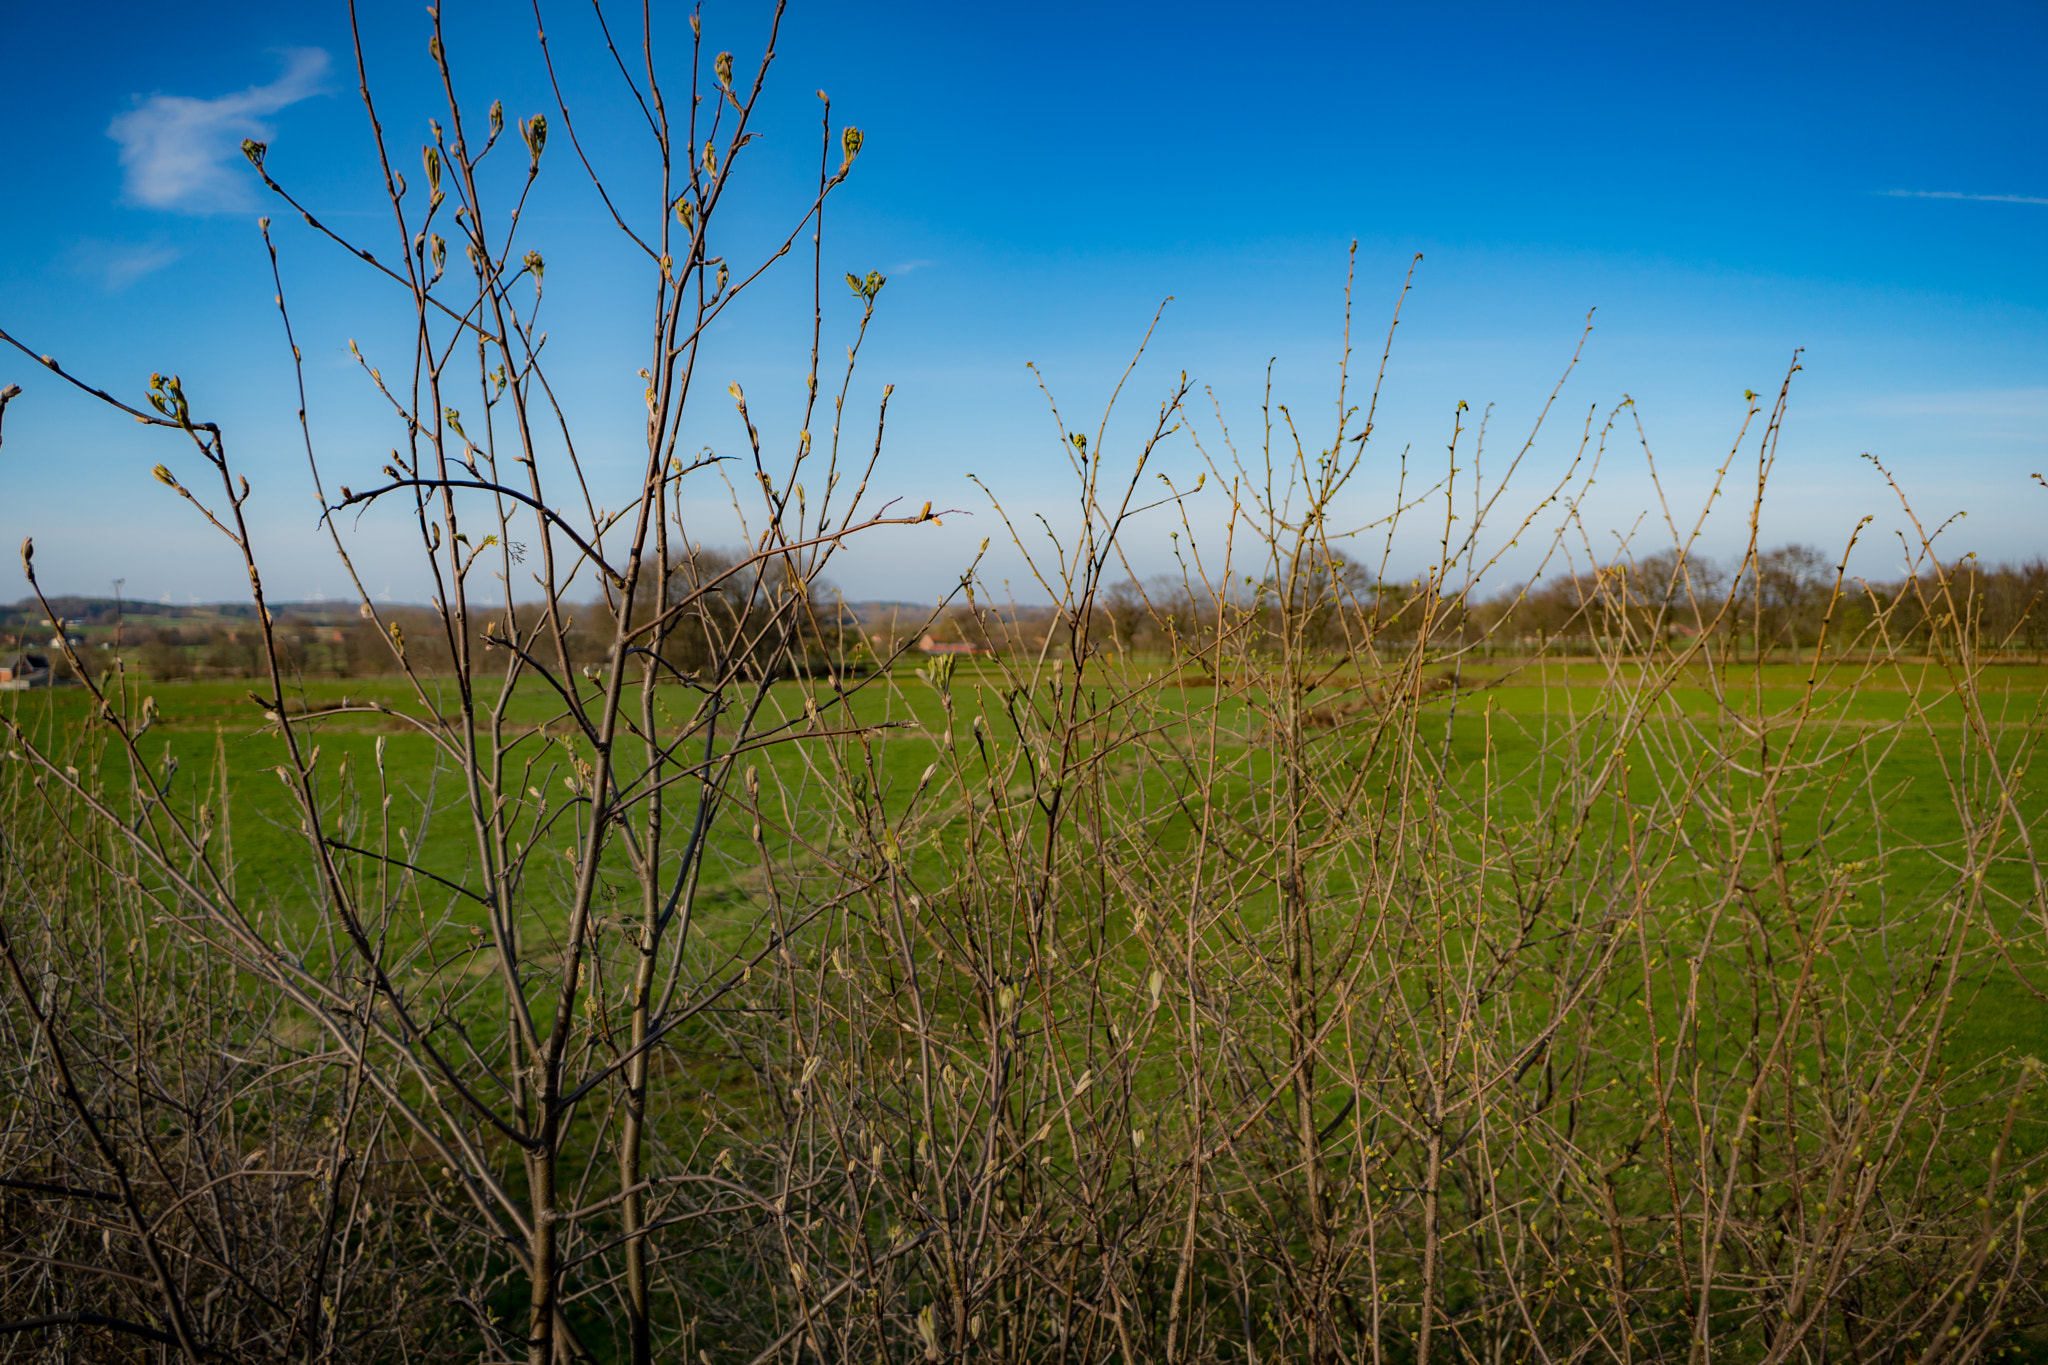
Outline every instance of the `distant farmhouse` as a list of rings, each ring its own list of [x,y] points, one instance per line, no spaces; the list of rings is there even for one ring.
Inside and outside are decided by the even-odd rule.
[[[45,655],[20,653],[0,659],[0,690],[15,691],[53,687],[54,675],[49,658]]]

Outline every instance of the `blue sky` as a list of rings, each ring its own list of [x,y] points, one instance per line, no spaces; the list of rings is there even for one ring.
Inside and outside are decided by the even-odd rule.
[[[936,599],[995,520],[966,474],[980,474],[1013,508],[1070,518],[1066,466],[1027,361],[1044,372],[1074,427],[1092,421],[1162,298],[1174,297],[1125,398],[1128,436],[1181,370],[1210,388],[1240,434],[1254,427],[1268,358],[1280,398],[1328,428],[1348,243],[1358,240],[1357,336],[1373,356],[1409,257],[1421,252],[1355,517],[1370,520],[1404,445],[1419,469],[1439,465],[1456,403],[1495,404],[1497,451],[1518,444],[1597,306],[1595,332],[1532,459],[1535,475],[1563,468],[1587,411],[1633,395],[1677,503],[1696,503],[1741,420],[1745,388],[1774,393],[1794,348],[1804,347],[1763,536],[1838,549],[1861,515],[1879,517],[1856,567],[1878,575],[1897,562],[1894,502],[1862,452],[1883,457],[1928,520],[1968,513],[1942,543],[1996,560],[2046,553],[2048,437],[2048,14],[2039,5],[1594,7],[797,4],[790,11],[734,237],[736,257],[803,194],[821,87],[867,147],[828,224],[826,268],[891,276],[855,395],[897,385],[881,482],[889,493],[976,513],[877,540],[838,567],[848,596]],[[255,215],[268,209],[232,147],[252,128],[269,138],[273,169],[339,222],[375,230],[372,168],[344,9],[336,6],[64,7],[6,4],[8,181],[0,193],[0,327],[130,399],[154,370],[178,370],[251,473],[273,593],[341,596],[346,582],[320,549]],[[25,358],[0,356],[0,383],[22,383],[0,446],[0,541],[33,534],[49,588],[203,601],[240,592],[237,564],[147,473],[176,447],[65,392]],[[600,474],[629,470],[641,356],[629,340],[645,296],[565,155],[552,160],[525,230],[547,257],[558,374],[588,422]],[[327,460],[344,482],[390,445],[346,360],[346,339],[387,337],[394,303],[296,223],[278,232]],[[728,376],[760,395],[771,436],[794,391],[807,297],[792,274],[717,337],[701,439],[717,447],[738,435],[721,395]],[[552,109],[525,6],[448,3],[451,50],[466,95],[517,114]],[[364,35],[394,141],[418,142],[433,111],[420,7],[364,4]],[[584,10],[543,5],[587,126],[629,129],[621,92],[585,42]],[[1625,530],[1656,505],[1630,435],[1586,506],[1598,534]],[[382,592],[424,596],[397,542],[372,518],[357,526]],[[764,28],[760,5],[707,6],[707,39],[749,61]],[[1167,567],[1164,525],[1132,540],[1141,571]],[[1732,506],[1708,525],[1711,548],[1735,549],[1747,526]],[[1191,475],[1200,456],[1179,442],[1161,460]],[[714,543],[723,527],[709,501],[694,512]],[[1420,568],[1421,544],[1397,547],[1395,569]]]

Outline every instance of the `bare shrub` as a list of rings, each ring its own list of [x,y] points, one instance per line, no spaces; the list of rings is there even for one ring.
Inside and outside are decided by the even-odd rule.
[[[711,238],[771,65],[706,54],[693,19],[685,102],[639,74],[660,181],[608,197],[655,301],[637,498],[615,513],[592,507],[534,337],[546,263],[508,218],[595,129],[450,103],[410,188],[386,171],[403,249],[382,258],[306,216],[400,299],[417,352],[362,364],[399,437],[393,462],[356,492],[314,459],[328,507],[408,519],[437,592],[431,611],[393,612],[364,594],[362,631],[406,696],[308,702],[264,597],[226,436],[177,378],[153,377],[143,407],[77,387],[183,443],[204,480],[156,476],[215,525],[251,578],[257,687],[302,845],[300,885],[252,879],[235,851],[228,752],[204,775],[151,753],[158,699],[130,678],[94,684],[83,728],[10,711],[0,872],[6,980],[0,1353],[310,1359],[1232,1361],[1974,1359],[2039,1327],[2037,1061],[1959,1051],[1959,1023],[1995,991],[2038,1001],[2044,917],[2031,772],[2043,719],[2000,712],[1984,689],[1983,594],[1922,535],[1909,590],[1887,594],[1750,545],[1733,575],[1695,555],[1699,521],[1603,557],[1573,513],[1619,415],[1591,413],[1571,472],[1528,491],[1520,453],[1480,486],[1487,451],[1460,408],[1441,484],[1405,508],[1441,531],[1428,573],[1392,584],[1385,511],[1354,506],[1379,394],[1355,406],[1347,364],[1328,432],[1268,413],[1257,441],[1195,423],[1183,379],[1135,447],[1074,433],[1075,508],[1053,546],[1013,529],[1045,604],[1000,602],[971,567],[941,628],[989,655],[856,661],[822,577],[842,541],[893,518],[867,501],[883,425],[848,427],[853,365],[884,281],[852,275],[847,371],[822,375],[823,287],[798,427],[780,460],[735,386],[739,526],[691,526],[681,491],[718,473],[677,445],[711,321],[820,222],[862,142],[824,117],[816,191],[764,262],[727,263]],[[1140,509],[1164,442],[1195,438],[1226,524],[1198,525],[1183,487]],[[1491,545],[1548,544],[1545,587],[1488,599]],[[1953,812],[1931,837],[1894,809],[1908,750]],[[1579,654],[1559,707],[1507,704],[1568,637]],[[1139,586],[1121,545],[1176,530],[1183,572]],[[1784,394],[1731,444],[1767,488]],[[1559,611],[1542,647],[1481,667],[1529,604]],[[431,754],[425,779],[397,771],[393,734]],[[295,212],[288,176],[253,142],[249,160]],[[1908,700],[1874,723],[1855,704],[1881,686]],[[1738,656],[1794,656],[1789,686]]]

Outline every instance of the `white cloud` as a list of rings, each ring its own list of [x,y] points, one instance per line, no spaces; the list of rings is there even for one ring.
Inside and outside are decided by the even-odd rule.
[[[925,267],[936,264],[933,260],[920,258],[908,261],[890,268],[889,274],[893,277],[903,276]]]
[[[2048,205],[2048,197],[2043,197],[2003,194],[1979,194],[1954,191],[1938,191],[1893,189],[1877,192],[1886,197],[1905,197],[2041,205]]]
[[[76,243],[67,254],[70,266],[75,273],[97,282],[109,292],[117,292],[178,259],[182,253],[178,248],[160,243],[115,243],[86,238]]]
[[[327,53],[317,48],[284,49],[285,72],[273,82],[212,99],[156,94],[111,122],[108,135],[119,143],[126,199],[145,206],[194,214],[246,207],[251,200],[248,178],[243,172],[240,145],[244,137],[268,141],[271,131],[261,118],[318,93],[329,62]]]

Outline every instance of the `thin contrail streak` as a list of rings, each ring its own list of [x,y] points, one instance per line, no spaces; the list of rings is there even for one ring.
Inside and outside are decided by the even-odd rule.
[[[1978,194],[1953,191],[1941,191],[1893,189],[1876,193],[1889,197],[1909,197],[2041,205],[2048,205],[2048,197],[2001,194]]]

